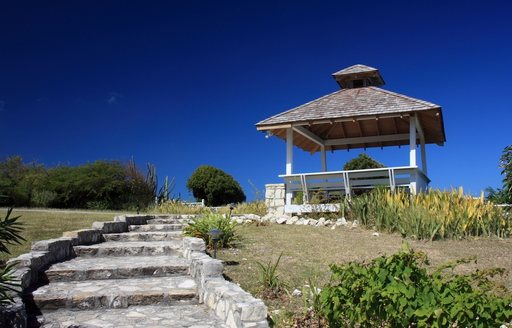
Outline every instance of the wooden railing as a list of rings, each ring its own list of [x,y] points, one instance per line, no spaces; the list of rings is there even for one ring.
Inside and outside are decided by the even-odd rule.
[[[287,194],[302,191],[303,195],[303,203],[308,205],[310,198],[310,194],[315,191],[334,192],[340,192],[350,197],[354,190],[375,188],[377,186],[387,186],[392,190],[399,188],[408,188],[413,193],[427,188],[430,181],[428,177],[417,167],[391,167],[387,168],[383,168],[359,170],[301,173],[278,176],[284,179]],[[287,197],[287,205],[291,205],[289,201],[291,197]]]

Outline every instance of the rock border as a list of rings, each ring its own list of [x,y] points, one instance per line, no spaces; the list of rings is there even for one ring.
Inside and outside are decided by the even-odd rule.
[[[276,215],[268,214],[264,216],[260,216],[253,214],[249,214],[245,215],[233,215],[232,220],[239,224],[245,224],[257,222],[264,223],[280,224],[293,225],[299,225],[319,227],[330,227],[331,229],[335,229],[339,227],[343,227],[354,228],[358,226],[358,221],[356,220],[352,222],[345,219],[345,217],[341,217],[335,220],[332,220],[321,217],[318,219],[314,219],[306,217],[298,216]]]
[[[263,301],[255,298],[236,284],[226,281],[222,275],[224,267],[222,261],[212,258],[205,253],[206,248],[205,243],[202,239],[190,237],[183,237],[183,256],[191,261],[190,268],[190,275],[195,278],[198,285],[199,293],[199,302],[203,303],[213,310],[217,316],[223,320],[228,327],[237,328],[237,327],[250,328],[265,328],[269,327],[267,320],[267,308]]]

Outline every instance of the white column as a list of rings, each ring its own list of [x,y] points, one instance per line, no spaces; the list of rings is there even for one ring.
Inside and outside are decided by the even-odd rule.
[[[292,128],[288,128],[286,132],[286,173],[287,175],[292,174],[293,170],[293,132]],[[286,205],[291,205],[293,196],[292,192],[289,192],[287,189],[286,194]]]
[[[426,153],[426,148],[424,138],[423,138],[420,140],[421,144],[420,143],[421,151],[422,169],[422,170],[425,175],[428,176],[427,166]]]
[[[290,128],[287,129],[286,138],[286,174],[292,174],[293,170],[293,130]]]
[[[409,134],[410,134],[409,138],[410,144],[410,166],[413,167],[417,166],[416,159],[416,122],[415,118],[412,114],[409,118],[410,128]],[[416,194],[417,190],[417,176],[416,172],[412,172],[414,173],[411,173],[410,182],[410,190],[412,194]]]
[[[321,167],[323,172],[325,172],[327,171],[327,167],[326,156],[325,146],[321,146]]]
[[[417,166],[416,161],[416,123],[414,117],[415,116],[410,116],[409,122],[410,128],[409,136],[410,146],[410,166]]]

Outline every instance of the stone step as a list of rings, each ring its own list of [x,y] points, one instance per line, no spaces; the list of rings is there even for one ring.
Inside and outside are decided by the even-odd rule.
[[[140,256],[135,259],[127,257],[80,257],[64,262],[58,263],[53,265],[45,272],[47,277],[50,282],[57,281],[74,281],[135,278],[144,276],[161,277],[176,275],[187,275],[190,261],[181,257],[171,256]]]
[[[106,242],[98,244],[86,246],[74,246],[74,251],[76,255],[81,257],[92,256],[104,257],[105,256],[138,256],[161,255],[177,255],[181,254],[182,240],[170,240],[168,241],[146,241],[119,243],[121,242]]]
[[[193,221],[192,219],[184,219],[172,217],[168,218],[169,217],[158,217],[160,218],[151,219],[147,220],[147,224],[187,224]]]
[[[98,280],[59,282],[52,282],[48,285],[42,287],[33,292],[33,299],[35,304],[41,311],[48,310],[55,310],[60,308],[81,310],[103,308],[126,308],[132,305],[152,305],[197,304],[197,286],[194,279],[189,276],[181,276],[177,277],[140,278],[124,279]]]
[[[183,227],[183,224],[149,224],[145,225],[131,225],[128,227],[129,231],[134,232],[147,232],[168,231],[181,231]]]
[[[182,239],[182,231],[161,231],[159,232],[130,232],[124,233],[104,234],[105,241],[161,241],[177,239]]]
[[[208,308],[204,305],[194,305],[168,306],[157,305],[153,306],[131,306],[125,309],[110,309],[92,310],[74,311],[61,309],[54,311],[47,311],[37,318],[42,328],[87,328],[96,327],[109,328],[124,327],[129,328],[167,327],[226,328],[228,327]]]

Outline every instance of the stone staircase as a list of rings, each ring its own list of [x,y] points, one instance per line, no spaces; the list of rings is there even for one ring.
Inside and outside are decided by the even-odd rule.
[[[49,282],[32,293],[34,302],[40,312],[37,321],[42,328],[145,327],[228,327],[208,306],[199,303],[198,286],[196,280],[188,273],[192,261],[183,257],[181,229],[184,223],[172,218],[164,219],[148,219],[145,224],[127,224],[128,232],[103,233],[104,243],[89,245],[77,245],[72,247],[77,257],[67,261],[53,264],[44,272]]]
[[[132,328],[144,327],[235,328],[268,328],[267,309],[264,303],[243,290],[239,286],[223,279],[223,263],[206,255],[204,241],[198,238],[182,237],[182,227],[192,219],[184,215],[160,216],[132,215],[115,217],[113,221],[95,222],[91,228],[63,233],[63,237],[35,242],[32,246],[31,251],[8,261],[17,268],[13,275],[20,281],[20,297],[16,297],[14,304],[0,308],[0,327],[24,328],[29,327],[56,328],[103,328],[107,327]]]

